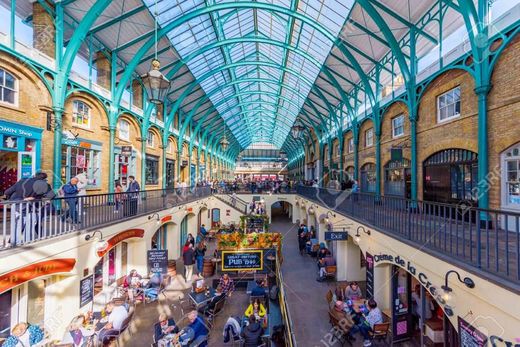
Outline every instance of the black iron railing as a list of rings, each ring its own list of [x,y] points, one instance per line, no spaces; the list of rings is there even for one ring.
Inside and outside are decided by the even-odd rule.
[[[399,239],[404,239],[414,243],[421,249],[434,251],[449,258],[454,259],[489,273],[520,284],[520,214],[503,211],[478,209],[463,203],[456,205],[422,201],[414,201],[397,197],[378,197],[372,194],[352,193],[348,191],[340,191],[329,189],[301,186],[297,189],[299,195],[327,207],[362,223],[370,225]]]
[[[78,196],[70,198],[59,198],[48,200],[0,201],[0,250],[10,248],[51,238],[81,230],[87,230],[108,225],[194,201],[211,195],[211,187],[196,187],[192,188],[162,189],[127,193],[118,193]]]
[[[247,214],[248,204],[243,200],[235,196],[228,194],[223,193],[225,194],[215,194],[214,196],[229,205],[240,211],[244,214]]]

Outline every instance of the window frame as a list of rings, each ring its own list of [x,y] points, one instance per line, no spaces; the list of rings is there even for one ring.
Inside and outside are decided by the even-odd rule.
[[[374,145],[374,128],[370,128],[366,130],[365,131],[365,146],[366,148],[371,147]],[[368,142],[369,137],[368,136],[369,132],[370,134],[370,145]]]
[[[19,79],[12,73],[5,69],[1,67],[0,66],[0,71],[3,72],[2,79],[0,79],[0,104],[6,105],[12,107],[16,107],[16,109],[19,105]],[[14,94],[14,98],[13,103],[4,100],[4,89],[11,90]],[[7,87],[5,81],[5,76],[8,75],[12,77],[14,81],[14,85],[13,88]]]
[[[462,98],[460,85],[459,85],[443,93],[438,95],[436,99],[437,117],[437,123],[442,123],[447,122],[460,117],[461,115],[461,106]],[[441,109],[440,105],[441,99],[449,94],[454,92],[454,91],[458,89],[459,91],[459,99],[450,104],[446,104],[442,109],[446,109],[447,110],[450,106],[454,105],[456,111],[457,107],[456,106],[458,101],[459,105],[459,113],[454,113],[454,114],[443,119],[441,119]]]
[[[392,138],[398,138],[404,136],[405,131],[404,126],[405,121],[404,116],[404,114],[401,114],[391,119],[392,125]],[[398,127],[395,126],[395,121],[399,119],[402,119],[402,124]],[[396,129],[400,129],[403,131],[399,134],[396,134]]]
[[[77,99],[76,98],[73,102],[72,118],[71,119],[73,126],[82,128],[87,129],[91,129],[92,112],[92,108],[85,102],[81,100]],[[88,122],[86,125],[84,124],[77,123],[77,119],[78,119],[77,115],[79,114],[77,107],[77,106],[81,104],[88,110],[88,115],[87,113],[88,118]],[[74,115],[76,115],[76,121],[74,121]],[[81,114],[82,117],[84,117],[84,114]]]
[[[145,161],[145,184],[148,185],[159,185],[160,169],[159,164],[161,159],[157,156],[149,155],[147,155]],[[149,162],[153,162],[154,166],[152,167],[156,170],[150,171],[149,170]]]
[[[347,153],[349,154],[354,152],[354,138],[349,138],[347,146]]]
[[[155,148],[155,133],[153,131],[149,130],[148,131],[146,141],[147,147],[151,148]]]
[[[130,123],[128,120],[124,119],[120,119],[118,122],[118,137],[121,141],[122,140],[129,142],[130,140],[130,127],[131,129]],[[123,132],[120,130],[122,129],[121,125],[123,122],[127,124],[128,127],[127,132],[127,136],[122,136]]]

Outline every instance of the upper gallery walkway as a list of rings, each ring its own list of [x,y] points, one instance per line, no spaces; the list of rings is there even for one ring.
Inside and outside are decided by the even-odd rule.
[[[284,189],[278,192],[254,190],[254,196],[295,194],[366,225],[375,228],[400,241],[411,244],[439,258],[464,267],[470,271],[516,290],[520,287],[520,214],[491,210],[484,210],[464,205],[452,205],[433,202],[407,200],[402,198],[372,195],[329,189],[300,186],[296,190]],[[196,188],[152,190],[135,193],[122,193],[91,195],[78,197],[78,223],[74,224],[69,220],[64,220],[62,211],[66,209],[66,199],[60,198],[50,201],[3,201],[0,206],[0,251],[83,230],[88,230],[122,222],[134,218],[212,196],[242,213],[247,213],[248,199],[242,194],[253,194],[250,189],[236,189],[238,195],[232,195],[233,190],[219,189],[213,192],[210,187],[194,187]]]

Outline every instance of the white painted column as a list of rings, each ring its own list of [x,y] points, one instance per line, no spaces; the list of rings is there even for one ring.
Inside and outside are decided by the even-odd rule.
[[[337,245],[336,247],[337,251],[336,258],[338,269],[337,276],[338,280],[351,281],[366,281],[366,268],[361,266],[360,248],[353,242],[352,238],[346,241],[336,241]]]

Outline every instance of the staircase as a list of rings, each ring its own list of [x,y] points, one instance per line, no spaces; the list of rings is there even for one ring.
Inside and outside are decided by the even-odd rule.
[[[248,213],[247,212],[248,205],[244,200],[237,198],[239,197],[233,198],[232,195],[226,194],[216,194],[213,196],[225,203],[231,207],[244,214],[244,215]]]

